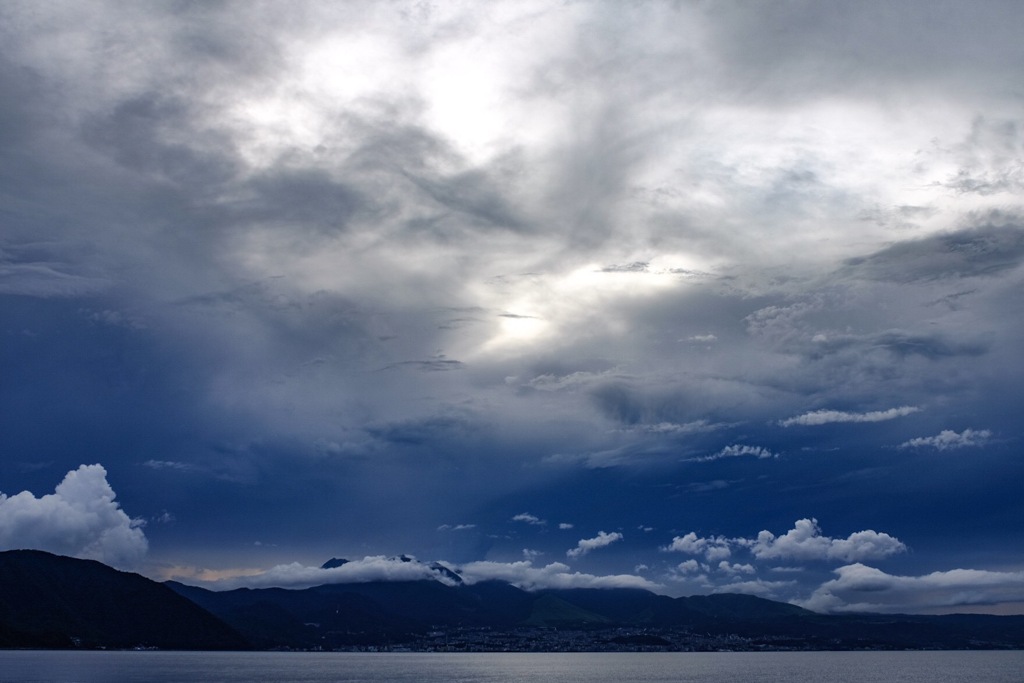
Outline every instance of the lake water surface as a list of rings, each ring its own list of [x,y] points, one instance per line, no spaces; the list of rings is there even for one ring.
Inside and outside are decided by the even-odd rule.
[[[627,681],[660,682],[760,683],[787,681],[822,683],[837,681],[856,683],[945,682],[1020,683],[1024,680],[1024,651],[908,652],[647,653],[453,654],[398,653],[253,653],[0,651],[0,683],[191,683],[200,682],[355,683],[389,681],[427,683],[511,682],[516,683],[588,682],[619,683]]]

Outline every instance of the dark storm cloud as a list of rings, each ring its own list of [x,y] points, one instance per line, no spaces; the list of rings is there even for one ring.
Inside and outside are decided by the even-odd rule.
[[[595,388],[592,392],[592,397],[596,404],[604,413],[625,424],[635,424],[643,422],[661,422],[654,414],[656,407],[652,405],[632,387],[625,383],[615,382]]]
[[[234,151],[230,137],[219,131],[205,131],[197,135],[185,133],[204,125],[202,109],[189,102],[187,93],[179,94],[148,92],[116,104],[112,110],[90,115],[82,125],[82,140],[124,168],[168,182],[180,189],[199,193],[229,181],[243,169]]]
[[[438,326],[438,329],[449,330],[454,330],[474,324],[482,322],[482,318],[470,317],[458,317],[448,319]]]
[[[442,358],[418,361],[403,361],[386,366],[384,370],[399,367],[409,367],[423,371],[432,372],[447,371],[461,369],[465,365],[460,361]]]
[[[979,356],[986,352],[986,345],[975,342],[951,342],[936,334],[914,334],[899,330],[889,330],[872,335],[860,336],[850,335],[846,336],[838,335],[814,344],[811,353],[816,356],[832,353],[861,353],[875,349],[886,350],[898,356],[918,355],[925,358],[936,359],[958,356]]]
[[[489,175],[481,171],[468,171],[453,176],[428,178],[423,176],[407,175],[410,181],[445,209],[473,219],[483,225],[492,225],[498,228],[517,230],[524,228],[525,224],[503,195],[499,188],[493,187],[494,181]]]
[[[180,3],[143,5],[10,2],[0,9],[0,335],[0,419],[11,456],[0,463],[3,490],[45,491],[84,461],[101,460],[128,514],[177,522],[145,529],[154,561],[173,564],[178,552],[228,570],[293,561],[302,554],[366,554],[368,576],[393,570],[380,551],[473,561],[474,576],[511,578],[525,585],[636,585],[674,592],[746,591],[840,608],[859,595],[852,569],[838,579],[820,570],[774,576],[754,555],[671,563],[658,549],[676,536],[749,540],[725,548],[750,554],[751,532],[826,517],[835,537],[798,524],[807,544],[828,549],[874,527],[928,553],[885,555],[892,583],[981,560],[947,544],[949,528],[972,529],[987,562],[1019,563],[1020,513],[1012,483],[1021,377],[1020,97],[1021,52],[1017,3],[824,5],[507,3],[481,5]],[[537,525],[507,523],[525,510],[590,531],[654,527],[667,533],[583,538],[567,565],[532,566],[537,553],[563,557],[573,542]]]
[[[1024,230],[1018,222],[1002,221],[914,240],[903,241],[867,256],[847,260],[848,272],[860,277],[906,283],[957,278],[969,278],[996,275],[1015,268],[1024,262]]]
[[[357,191],[333,179],[325,170],[293,169],[283,168],[278,172],[271,171],[254,178],[244,191],[252,198],[233,207],[238,222],[277,222],[291,227],[300,226],[304,229],[313,229],[326,234],[344,230],[354,213],[371,203]]]
[[[368,428],[367,432],[375,438],[392,443],[415,445],[428,445],[460,438],[469,434],[476,430],[477,426],[468,417],[448,416],[436,416],[430,418],[392,423],[375,427]]]

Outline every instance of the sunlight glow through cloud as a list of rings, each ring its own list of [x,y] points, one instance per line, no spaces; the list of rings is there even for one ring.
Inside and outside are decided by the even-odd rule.
[[[1024,6],[1017,2],[645,2],[386,2],[48,3],[0,2],[0,169],[0,207],[6,220],[0,242],[0,432],[12,457],[0,460],[0,489],[45,491],[95,453],[119,493],[112,505],[94,469],[84,496],[108,521],[96,527],[56,499],[11,493],[2,506],[65,510],[49,527],[7,522],[13,538],[76,552],[105,529],[126,539],[127,558],[204,577],[316,580],[320,558],[366,557],[365,575],[433,576],[390,561],[407,552],[526,586],[630,585],[675,593],[747,592],[785,600],[816,600],[835,612],[860,603],[873,566],[832,574],[835,562],[878,562],[892,604],[930,610],[924,594],[956,568],[1010,575],[1024,546],[1019,419],[1010,407],[1024,404],[1020,295],[1024,282],[1024,126],[1021,116]],[[61,546],[62,521],[87,531]],[[698,550],[681,562],[658,549]]]

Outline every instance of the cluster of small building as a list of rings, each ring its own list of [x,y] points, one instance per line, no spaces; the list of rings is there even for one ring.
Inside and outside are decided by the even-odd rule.
[[[340,649],[353,651],[430,652],[643,652],[766,651],[807,649],[807,643],[794,643],[791,639],[765,635],[755,639],[732,634],[708,634],[668,628],[578,628],[524,627],[504,629],[485,627],[463,627],[433,630],[401,643],[353,646]]]

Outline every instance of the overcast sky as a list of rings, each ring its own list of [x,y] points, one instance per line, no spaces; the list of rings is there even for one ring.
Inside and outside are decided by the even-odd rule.
[[[630,585],[670,594],[745,592],[825,610],[1024,612],[1024,519],[1022,439],[1024,306],[1024,5],[1017,0],[861,2],[76,2],[8,0],[0,6],[0,481],[0,548],[36,547],[204,585],[295,585],[430,573],[429,566],[389,561],[400,553],[461,568],[468,579],[502,578],[526,587]],[[331,556],[357,560],[346,569],[317,570]]]

